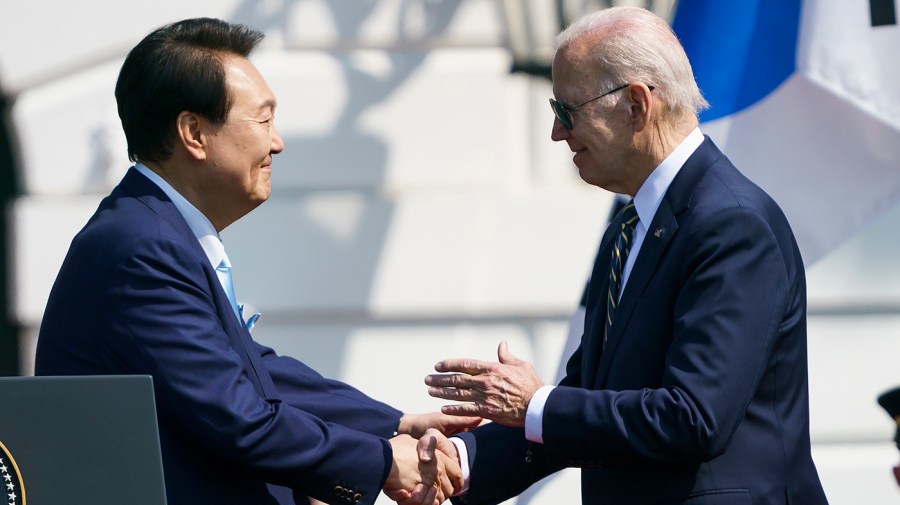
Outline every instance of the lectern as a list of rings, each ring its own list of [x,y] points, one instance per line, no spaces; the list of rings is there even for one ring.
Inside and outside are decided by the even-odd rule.
[[[80,376],[76,377],[0,377],[0,503],[19,505],[63,505],[80,504],[103,505],[166,505],[166,500],[152,380],[150,376]]]

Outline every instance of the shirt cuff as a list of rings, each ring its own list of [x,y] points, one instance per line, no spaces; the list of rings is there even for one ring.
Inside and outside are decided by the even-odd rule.
[[[543,443],[542,424],[544,407],[549,395],[556,386],[546,385],[538,389],[532,397],[527,408],[525,420],[525,436],[527,440],[538,443]]]
[[[470,470],[466,445],[464,441],[457,437],[450,437],[449,439],[456,447],[458,454],[460,467],[463,478],[463,486],[461,490],[452,496],[460,496],[468,492],[470,481]]]

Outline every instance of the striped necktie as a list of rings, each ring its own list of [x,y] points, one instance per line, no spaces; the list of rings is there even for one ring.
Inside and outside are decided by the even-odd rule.
[[[603,342],[605,348],[607,337],[611,328],[615,311],[620,297],[622,286],[622,276],[631,245],[634,229],[639,219],[632,199],[622,210],[620,229],[615,239],[614,247],[612,251],[607,308],[607,317]]]

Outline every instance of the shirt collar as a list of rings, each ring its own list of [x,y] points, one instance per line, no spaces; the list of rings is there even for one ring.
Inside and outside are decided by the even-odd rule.
[[[681,168],[687,160],[702,143],[705,137],[697,126],[689,134],[662,162],[649,176],[638,191],[634,198],[634,203],[639,219],[639,226],[648,227],[669,187]]]
[[[154,183],[170,198],[198,240],[213,268],[217,267],[223,259],[227,257],[224,246],[219,235],[208,218],[158,174],[142,163],[135,163],[135,169]]]

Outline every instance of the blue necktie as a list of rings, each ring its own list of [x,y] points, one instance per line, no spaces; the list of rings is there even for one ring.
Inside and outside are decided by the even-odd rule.
[[[231,304],[233,310],[239,322],[243,322],[243,310],[244,306],[237,303],[232,278],[230,262],[226,255],[220,263],[216,270],[217,275],[222,286]],[[245,323],[248,331],[252,330],[255,324],[261,316],[258,312],[250,316]]]
[[[215,269],[220,282],[230,302],[235,315],[240,323],[242,321],[240,308],[237,303],[232,278],[231,265],[226,255]]]
[[[632,199],[623,209],[620,228],[612,253],[610,273],[607,310],[607,318],[603,342],[604,348],[613,322],[613,317],[620,297],[622,286],[622,276],[631,245],[634,229],[639,219]]]

